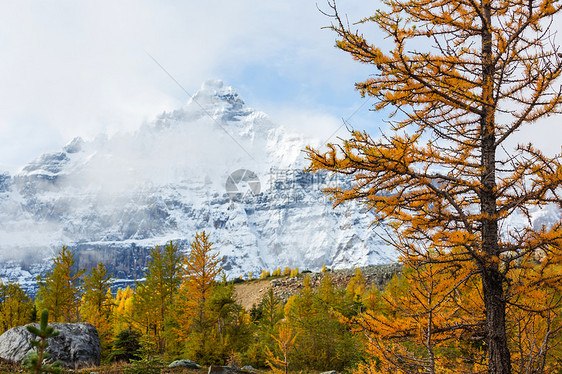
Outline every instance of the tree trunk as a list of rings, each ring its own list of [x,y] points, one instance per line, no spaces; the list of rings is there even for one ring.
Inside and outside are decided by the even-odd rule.
[[[482,33],[482,95],[481,134],[481,162],[482,168],[481,181],[481,226],[483,258],[481,264],[481,273],[486,314],[488,368],[489,374],[511,374],[511,361],[507,341],[505,322],[505,316],[506,302],[503,287],[503,278],[499,268],[500,248],[499,250],[496,186],[496,161],[495,130],[494,79],[495,69],[493,63],[493,51],[491,5],[490,0],[483,0],[482,5],[483,16]]]
[[[491,374],[511,374],[511,364],[510,353],[507,344],[507,339],[505,325],[505,297],[502,284],[502,277],[500,273],[497,269],[487,269],[482,276],[484,298],[486,313],[486,322],[488,357],[488,372]]]

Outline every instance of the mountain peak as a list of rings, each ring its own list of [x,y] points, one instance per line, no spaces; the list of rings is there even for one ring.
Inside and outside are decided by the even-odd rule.
[[[218,79],[208,79],[202,83],[201,87],[199,91],[202,92],[208,92],[212,93],[216,95],[222,93],[230,93],[234,91],[235,91],[232,87],[225,84],[222,80]]]
[[[65,145],[63,149],[68,153],[76,153],[82,150],[82,148],[84,144],[84,140],[80,137],[75,137],[75,138]]]
[[[120,279],[135,280],[140,265],[135,260],[145,256],[136,248],[147,248],[174,240],[186,244],[197,231],[207,230],[224,259],[222,267],[231,276],[238,276],[268,268],[287,266],[315,270],[325,264],[331,267],[350,267],[390,261],[395,257],[393,250],[377,239],[371,227],[374,215],[360,211],[356,204],[332,210],[331,205],[323,196],[322,189],[333,185],[334,180],[325,175],[302,174],[306,162],[301,151],[310,142],[304,134],[291,132],[272,122],[266,114],[246,106],[236,90],[219,80],[206,81],[186,105],[157,117],[134,132],[95,137],[91,142],[76,138],[58,152],[44,154],[29,164],[15,177],[0,174],[0,277],[4,276],[2,261],[10,259],[41,263],[41,258],[62,245],[68,245],[88,258],[104,261]],[[39,270],[28,277],[32,283]],[[257,180],[262,188],[257,191]]]
[[[155,124],[157,128],[169,128],[174,126],[179,123],[183,124],[194,122],[202,118],[209,117],[215,121],[219,121],[224,124],[228,122],[237,122],[242,118],[250,115],[256,112],[251,108],[247,107],[245,103],[234,88],[225,84],[222,80],[215,79],[205,81],[200,88],[188,101],[184,106],[170,112],[164,112],[156,118]]]
[[[240,97],[237,91],[232,87],[225,84],[220,80],[208,80],[203,83],[201,87],[189,101],[188,106],[194,102],[202,106],[211,105],[215,106],[218,104],[226,104],[231,106],[231,109],[239,109],[245,106],[245,102]]]

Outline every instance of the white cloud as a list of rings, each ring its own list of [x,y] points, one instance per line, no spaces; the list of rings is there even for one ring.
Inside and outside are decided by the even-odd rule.
[[[80,135],[89,139],[101,132],[131,131],[163,110],[178,107],[187,100],[186,94],[144,53],[149,52],[189,91],[194,91],[206,79],[215,77],[239,82],[257,66],[274,73],[286,80],[286,92],[300,92],[294,100],[310,97],[310,106],[318,105],[318,99],[310,93],[321,84],[337,91],[342,79],[357,68],[350,58],[332,48],[334,35],[320,28],[329,24],[329,20],[317,10],[315,1],[292,0],[281,2],[266,2],[257,0],[188,2],[164,1],[96,1],[76,2],[67,0],[54,3],[38,3],[29,1],[3,2],[0,6],[0,54],[6,57],[0,61],[0,135],[0,168],[14,168],[28,162],[31,154],[37,155]],[[342,66],[348,66],[324,83],[324,75]],[[275,94],[279,87],[264,89],[273,101],[279,99]],[[367,9],[360,1],[348,1],[350,10],[360,7]],[[347,91],[353,94],[353,80],[347,79]]]
[[[101,132],[132,131],[162,111],[177,108],[188,100],[186,94],[147,56],[146,51],[156,58],[188,92],[193,93],[206,78],[221,78],[238,89],[249,105],[265,111],[274,106],[307,114],[310,123],[337,122],[351,114],[363,101],[354,90],[353,83],[365,79],[372,72],[370,67],[354,62],[350,56],[334,48],[335,33],[322,28],[332,21],[317,9],[329,10],[325,3],[312,0],[263,1],[259,0],[159,1],[80,1],[62,0],[46,3],[21,0],[0,3],[0,114],[0,169],[15,169],[41,153],[59,148],[75,136],[90,138]],[[378,4],[359,0],[339,0],[339,8],[353,22],[373,12]],[[379,117],[363,109],[354,118],[356,128],[377,127]],[[371,40],[379,36],[370,25],[365,31]]]

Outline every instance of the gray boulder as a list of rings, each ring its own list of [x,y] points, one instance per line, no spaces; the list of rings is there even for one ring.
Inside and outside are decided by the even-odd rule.
[[[236,374],[239,370],[239,369],[233,366],[219,366],[211,365],[208,370],[208,374]]]
[[[67,368],[80,368],[94,365],[98,366],[100,362],[101,348],[98,333],[95,327],[88,323],[65,324],[63,323],[52,323],[51,326],[60,331],[60,335],[48,339],[49,346],[46,351],[52,355],[48,362],[61,361]],[[19,326],[6,331],[6,332],[0,336],[0,358],[14,362],[21,363],[32,348],[29,342],[34,336],[23,326]]]
[[[174,361],[167,366],[170,368],[179,367],[191,369],[199,369],[200,367],[199,365],[194,362],[190,360],[184,359],[180,360],[178,360]]]

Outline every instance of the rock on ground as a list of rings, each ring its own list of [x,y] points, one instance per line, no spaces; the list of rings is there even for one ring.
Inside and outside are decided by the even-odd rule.
[[[65,367],[73,368],[78,368],[100,364],[101,347],[98,333],[95,327],[88,323],[65,324],[63,323],[52,323],[51,326],[60,331],[60,335],[48,339],[49,346],[46,351],[52,355],[48,362],[61,361]],[[35,338],[24,326],[19,326],[6,331],[6,332],[0,336],[0,358],[14,362],[21,363],[27,355],[29,351],[33,349],[30,344],[30,339]]]
[[[167,366],[171,368],[178,367],[180,367],[192,369],[199,369],[200,367],[199,365],[194,362],[190,360],[184,359],[180,360],[178,360],[174,361]]]
[[[239,370],[239,369],[233,366],[219,366],[211,365],[208,370],[208,374],[236,374]]]

